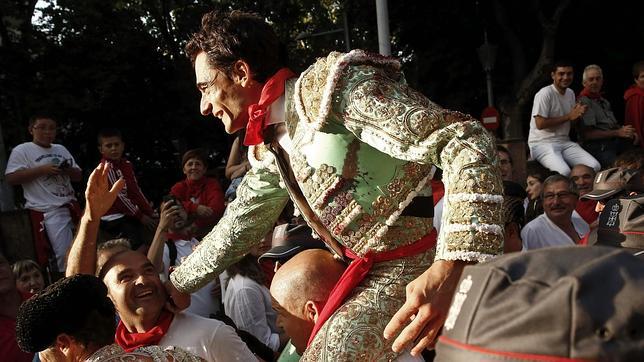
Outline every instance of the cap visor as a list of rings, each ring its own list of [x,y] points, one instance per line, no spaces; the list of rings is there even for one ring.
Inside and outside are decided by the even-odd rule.
[[[464,343],[442,336],[441,336],[436,347],[436,358],[433,360],[438,362],[459,361],[502,361],[506,362],[547,361],[559,361],[563,362],[582,361],[579,360],[556,356],[505,351],[494,350]]]
[[[581,195],[581,199],[600,200],[607,198],[616,194],[620,192],[622,190],[620,189],[613,189],[611,190],[594,190],[582,196]]]
[[[260,256],[257,260],[268,259],[282,259],[290,257],[299,252],[303,248],[299,245],[294,245],[290,246],[279,246],[272,248],[268,251]]]

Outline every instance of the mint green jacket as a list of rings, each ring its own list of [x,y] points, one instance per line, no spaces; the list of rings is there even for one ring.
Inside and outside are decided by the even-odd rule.
[[[431,195],[429,183],[434,165],[442,169],[445,188],[445,198],[441,229],[434,259],[483,261],[501,252],[503,240],[501,213],[503,188],[497,165],[495,141],[477,120],[458,112],[443,109],[406,85],[398,61],[355,50],[347,54],[333,53],[311,65],[294,83],[286,83],[286,125],[292,145],[289,154],[291,169],[309,204],[337,241],[361,255],[369,251],[383,251],[409,244],[427,234],[432,228],[431,219],[400,215],[416,195]],[[289,197],[282,182],[273,157],[264,144],[249,148],[249,157],[252,167],[237,190],[237,198],[228,207],[223,217],[197,248],[171,275],[172,282],[180,291],[191,292],[200,288],[231,264],[240,259],[270,231]]]

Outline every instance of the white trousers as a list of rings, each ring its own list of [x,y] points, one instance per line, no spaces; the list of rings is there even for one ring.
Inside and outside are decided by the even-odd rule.
[[[586,151],[577,143],[570,141],[560,141],[558,142],[544,142],[529,144],[530,152],[533,159],[537,160],[540,164],[549,169],[557,172],[564,176],[569,176],[572,167],[578,164],[583,164],[592,168],[596,171],[599,171],[601,167],[599,162],[590,154]]]
[[[44,222],[45,230],[50,241],[53,251],[55,255],[58,269],[59,272],[65,272],[66,264],[66,259],[67,253],[70,247],[73,236],[73,225],[69,209],[66,207],[59,207],[55,209],[44,213]]]

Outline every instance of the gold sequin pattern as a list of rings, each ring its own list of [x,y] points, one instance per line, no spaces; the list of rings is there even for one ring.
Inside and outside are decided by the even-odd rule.
[[[387,341],[382,337],[384,328],[394,314],[403,305],[406,285],[420,275],[428,268],[433,257],[433,250],[417,256],[376,264],[366,278],[354,291],[348,299],[324,325],[320,330],[302,357],[301,361],[331,362],[358,361],[394,361],[398,355],[391,350],[392,340]]]

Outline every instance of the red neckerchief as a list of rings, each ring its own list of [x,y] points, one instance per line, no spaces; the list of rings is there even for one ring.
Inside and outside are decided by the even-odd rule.
[[[266,126],[265,121],[267,114],[267,110],[268,106],[278,99],[284,93],[286,80],[296,76],[289,68],[282,68],[266,81],[262,89],[259,102],[248,107],[249,120],[246,129],[246,133],[243,144],[247,146],[261,144],[264,140],[263,131]]]
[[[371,251],[367,252],[363,257],[359,257],[346,247],[344,251],[345,255],[353,260],[349,266],[344,272],[332,290],[325,304],[320,313],[310,336],[307,346],[311,344],[316,334],[330,316],[343,304],[345,300],[354,289],[367,275],[374,263],[382,262],[417,255],[430,249],[436,245],[437,232],[435,228],[430,233],[411,244],[400,247],[392,250],[375,253]]]
[[[601,93],[594,93],[590,92],[587,88],[584,88],[579,94],[577,98],[579,99],[580,98],[584,96],[585,96],[593,100],[600,100],[602,97]]]
[[[157,344],[167,332],[175,314],[163,309],[155,326],[148,331],[143,333],[130,333],[121,320],[117,327],[115,337],[115,342],[127,352],[132,352],[138,348]]]

